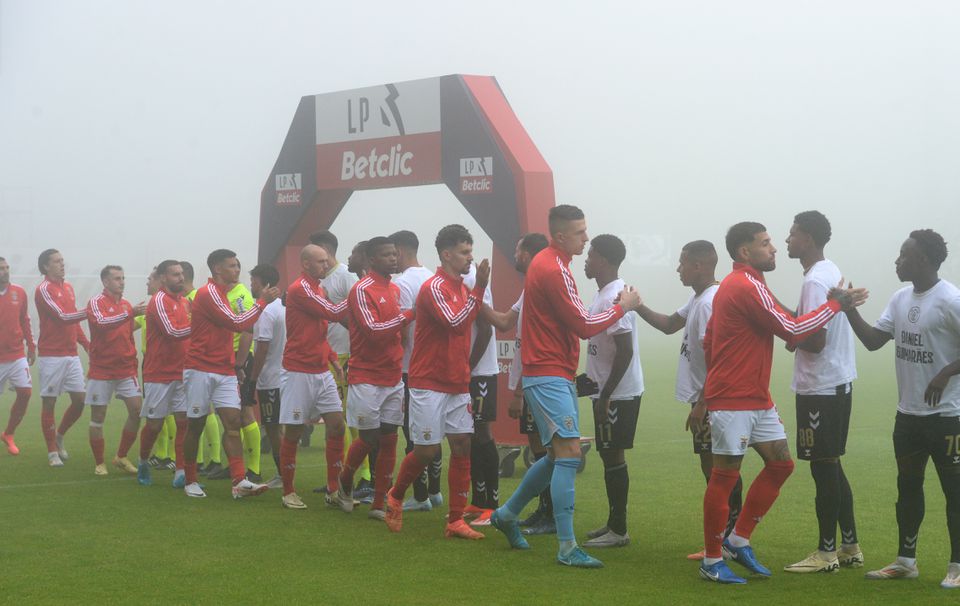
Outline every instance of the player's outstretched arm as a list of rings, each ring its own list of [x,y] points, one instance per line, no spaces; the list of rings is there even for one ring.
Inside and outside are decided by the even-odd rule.
[[[636,311],[639,316],[652,327],[667,335],[674,334],[685,326],[686,319],[675,312],[669,316],[652,310],[642,303]]]
[[[845,312],[852,328],[860,341],[870,351],[874,351],[880,348],[893,338],[891,334],[870,325],[863,319],[858,310],[854,309],[850,309]]]
[[[481,308],[479,317],[488,324],[494,327],[497,331],[504,332],[516,327],[519,315],[520,314],[512,309],[505,312],[499,312],[484,303]]]

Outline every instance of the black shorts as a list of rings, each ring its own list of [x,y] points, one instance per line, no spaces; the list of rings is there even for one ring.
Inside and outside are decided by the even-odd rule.
[[[265,425],[279,424],[280,406],[280,388],[276,389],[262,390],[257,390],[257,397],[260,408],[261,422]]]
[[[609,414],[603,419],[603,411],[599,410],[599,399],[593,399],[594,422],[597,446],[598,450],[611,450],[632,449],[638,420],[641,396],[628,400],[610,400]]]
[[[700,431],[691,430],[693,442],[693,450],[694,454],[712,454],[712,439],[711,430],[709,422],[709,413],[704,417],[704,422]],[[697,404],[691,404],[692,409]]]
[[[893,435],[894,451],[897,458],[914,455],[922,456],[925,461],[929,455],[938,468],[953,468],[960,469],[960,417],[935,415],[923,416],[905,414],[897,412]]]
[[[845,454],[852,404],[852,385],[846,393],[847,385],[837,387],[837,395],[796,395],[796,418],[797,422],[796,437],[797,458],[803,460],[814,460],[839,457]]]
[[[474,422],[491,422],[495,421],[497,417],[498,393],[498,381],[499,377],[495,374],[490,376],[480,376],[472,377],[470,383],[471,408],[473,416]]]
[[[249,379],[253,369],[253,355],[249,354],[246,359],[243,366],[244,374],[248,379],[240,386],[240,392],[241,406],[248,407],[257,405],[256,392],[255,383],[251,382]]]
[[[538,429],[534,420],[532,413],[529,408],[526,398],[524,396],[522,405],[521,414],[519,421],[519,429],[521,434],[526,435],[534,435],[538,434]]]

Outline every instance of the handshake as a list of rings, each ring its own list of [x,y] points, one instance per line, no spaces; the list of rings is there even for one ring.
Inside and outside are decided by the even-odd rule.
[[[840,282],[828,292],[828,299],[836,300],[841,306],[841,309],[845,312],[851,311],[865,302],[869,296],[868,290],[863,288],[854,288],[850,282],[845,290],[843,287],[844,278],[841,278]]]

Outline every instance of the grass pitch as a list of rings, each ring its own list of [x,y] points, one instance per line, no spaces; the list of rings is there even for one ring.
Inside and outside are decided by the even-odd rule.
[[[584,604],[588,603],[713,604],[937,604],[960,599],[939,587],[949,556],[943,498],[932,468],[927,486],[927,512],[919,546],[919,581],[867,582],[861,568],[830,575],[790,575],[780,570],[816,548],[816,524],[809,466],[802,461],[752,539],[762,561],[775,572],[772,579],[750,578],[747,586],[717,586],[697,579],[696,565],[683,557],[702,546],[701,505],[704,483],[683,424],[688,409],[672,399],[677,345],[672,340],[655,339],[641,350],[646,382],[635,448],[627,455],[631,476],[629,530],[633,542],[628,548],[594,552],[607,566],[597,571],[569,570],[555,564],[555,537],[533,537],[531,552],[512,552],[495,530],[486,529],[487,540],[472,542],[443,539],[443,511],[407,514],[401,535],[390,534],[383,524],[366,519],[364,507],[349,516],[329,508],[310,489],[323,483],[325,472],[321,447],[300,450],[297,485],[308,511],[282,510],[278,492],[234,502],[227,481],[207,481],[208,499],[191,500],[169,486],[170,472],[154,472],[155,485],[145,489],[113,469],[107,478],[94,477],[84,417],[66,437],[71,458],[63,469],[48,468],[39,426],[39,397],[35,397],[17,435],[21,456],[0,455],[0,603],[284,603],[329,602],[417,604]],[[890,562],[896,555],[895,472],[891,438],[896,400],[891,351],[869,354],[861,350],[845,469],[854,490],[859,535],[869,570]],[[578,537],[607,519],[600,459],[593,450],[577,484],[576,526]],[[791,359],[778,350],[773,383],[775,396],[793,445],[794,408],[789,386]],[[108,456],[116,447],[123,408],[119,402],[111,407],[106,428]],[[760,469],[759,456],[749,455],[743,471],[747,485]],[[524,468],[519,464],[516,477],[502,480],[501,495],[510,495]],[[0,420],[4,425],[13,395],[0,395]],[[592,434],[592,417],[585,405],[581,419],[584,435]],[[271,458],[264,455],[264,476],[274,472]],[[58,401],[58,421],[67,400]]]

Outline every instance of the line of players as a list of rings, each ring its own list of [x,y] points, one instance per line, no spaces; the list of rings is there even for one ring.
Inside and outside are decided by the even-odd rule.
[[[793,388],[797,395],[797,438],[800,458],[811,462],[820,532],[818,550],[786,571],[815,572],[862,566],[850,487],[842,468],[855,374],[853,333],[871,350],[895,338],[899,400],[894,438],[898,467],[900,551],[895,562],[866,576],[873,579],[915,578],[917,533],[923,514],[923,473],[927,458],[933,457],[947,501],[952,553],[944,588],[960,584],[960,454],[960,387],[950,379],[960,371],[960,292],[936,274],[947,253],[943,239],[930,229],[911,232],[897,259],[897,277],[914,284],[896,293],[876,326],[869,326],[855,310],[868,296],[863,289],[843,288],[840,270],[822,254],[831,234],[828,220],[816,210],[797,215],[787,240],[789,256],[800,260],[805,276],[797,311],[779,304],[762,277],[775,268],[775,249],[764,225],[740,222],[727,233],[726,247],[735,264],[721,284],[715,278],[717,255],[709,241],[692,241],[681,250],[680,282],[694,290],[686,304],[670,316],[653,312],[617,276],[626,249],[615,235],[594,237],[584,269],[600,290],[589,310],[581,303],[568,265],[587,243],[585,216],[576,207],[560,206],[550,210],[550,237],[529,233],[517,244],[517,269],[527,274],[524,294],[507,313],[491,309],[487,262],[473,266],[471,235],[459,225],[443,228],[435,241],[442,265],[434,275],[416,263],[417,238],[408,231],[360,244],[351,257],[366,256],[367,272],[337,304],[328,299],[320,281],[330,270],[330,234],[321,234],[301,252],[302,275],[287,289],[285,306],[276,300],[275,273],[254,270],[254,294],[262,298],[247,313],[235,314],[224,302],[223,286],[239,278],[239,264],[231,251],[215,251],[207,261],[213,276],[190,314],[178,293],[178,262],[163,262],[156,270],[163,289],[147,305],[144,415],[148,420],[141,437],[141,481],[144,475],[144,451],[170,407],[188,418],[184,454],[187,495],[205,496],[196,478],[196,445],[210,401],[223,419],[235,497],[262,493],[267,487],[245,479],[238,449],[239,401],[226,338],[257,325],[253,379],[278,368],[279,386],[258,391],[265,426],[284,426],[270,435],[282,477],[284,507],[305,508],[293,488],[297,441],[304,423],[322,416],[327,429],[327,502],[352,512],[354,474],[368,456],[374,464],[375,492],[370,514],[400,532],[404,511],[439,504],[439,444],[445,436],[450,444],[448,536],[475,539],[484,537],[462,521],[472,474],[475,510],[496,510],[481,517],[505,533],[512,548],[530,548],[523,535],[557,530],[560,563],[584,568],[603,565],[577,546],[572,525],[575,472],[581,460],[577,394],[591,396],[610,509],[607,525],[588,534],[587,546],[610,547],[627,545],[626,506],[629,481],[623,451],[632,445],[643,387],[633,309],[650,325],[668,334],[684,329],[675,396],[692,407],[687,421],[707,484],[704,500],[704,551],[688,557],[701,560],[701,577],[723,583],[745,583],[724,564],[726,557],[758,575],[770,576],[749,545],[750,533],[772,505],[793,467],[783,427],[768,391],[774,334],[796,352]],[[496,379],[476,370],[491,342],[491,326],[503,331],[519,326],[510,384],[516,389],[508,412],[520,420],[537,460],[506,505],[497,508],[496,474],[475,473],[489,462],[477,453],[496,452],[484,414]],[[110,343],[101,334],[145,310],[122,301],[122,271],[105,267],[104,290],[85,312],[76,312],[58,253],[39,264],[47,277],[37,292],[38,308],[53,303],[62,324],[88,319],[94,343]],[[15,347],[5,346],[3,374],[19,391],[3,441],[15,452],[12,435],[29,399],[29,363],[35,355],[22,290],[8,284],[8,267],[0,261],[0,300],[24,303],[4,306],[3,326],[19,326]],[[102,411],[113,390],[128,398],[129,378],[102,378],[101,368],[126,368],[116,360],[95,366],[93,346],[87,402],[93,405],[90,442],[102,465]],[[342,405],[334,377],[345,360],[327,346],[327,323],[347,320],[351,348],[346,424],[359,431],[344,458]],[[45,347],[41,320],[41,379],[55,375],[64,386],[77,385],[79,362],[50,362],[71,352]],[[150,350],[171,351],[185,348],[182,383],[171,363],[166,381],[146,378]],[[765,465],[743,500],[739,467],[748,446],[760,453]],[[57,435],[44,395],[44,432],[58,449],[78,406],[75,397]],[[398,429],[404,424],[409,448],[391,488]],[[405,490],[429,469],[433,485],[404,505]],[[135,441],[135,407],[127,400],[130,412],[118,456]],[[586,377],[575,377],[581,338],[589,339]],[[538,494],[542,502],[522,532],[518,514]],[[51,375],[53,363],[68,368]]]

